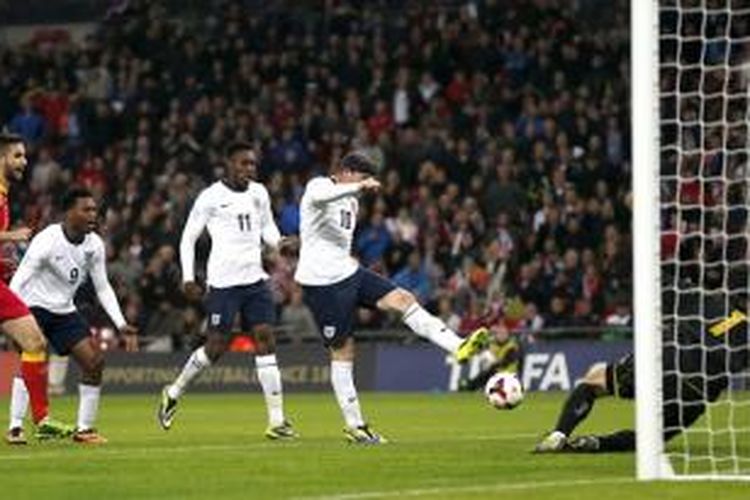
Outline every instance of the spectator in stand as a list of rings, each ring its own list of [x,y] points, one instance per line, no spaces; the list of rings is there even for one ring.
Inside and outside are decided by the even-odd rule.
[[[42,147],[39,151],[37,161],[31,169],[31,182],[30,187],[32,192],[42,195],[59,188],[59,184],[63,182],[64,176],[60,164],[53,158],[52,153],[49,147]]]
[[[429,277],[425,270],[421,255],[416,249],[409,254],[407,265],[392,276],[392,281],[397,285],[411,292],[416,296],[420,303],[429,304],[431,297],[431,287]]]
[[[43,138],[45,125],[44,119],[33,107],[31,95],[28,91],[21,99],[20,108],[9,123],[9,130],[20,135],[30,144],[35,145]]]
[[[476,2],[476,15],[456,15],[451,4],[364,2],[354,16],[351,0],[326,3],[322,12],[305,6],[265,8],[249,9],[244,2],[198,1],[169,12],[159,2],[131,1],[111,10],[85,42],[0,49],[0,124],[21,132],[40,152],[32,155],[32,189],[13,197],[14,208],[46,225],[58,184],[68,178],[90,185],[107,213],[100,228],[111,250],[112,268],[146,269],[139,286],[126,271],[117,290],[126,309],[140,318],[142,329],[164,309],[158,290],[169,280],[159,271],[173,267],[176,258],[160,248],[171,245],[197,192],[221,170],[221,145],[236,138],[254,142],[262,153],[262,173],[284,232],[294,234],[301,188],[310,176],[321,174],[353,144],[376,158],[384,188],[378,197],[361,200],[361,214],[367,217],[355,244],[362,261],[392,275],[403,269],[412,251],[419,254],[429,282],[428,303],[450,294],[457,312],[479,317],[504,299],[517,293],[539,316],[558,324],[578,309],[599,324],[632,289],[629,248],[629,156],[627,53],[629,31],[622,19],[630,5],[623,0],[586,7],[597,19],[579,15],[580,3],[558,0],[531,3],[521,0]],[[674,159],[675,175],[696,175],[721,163],[718,158]],[[291,299],[284,272],[274,273],[276,297],[282,309]],[[677,234],[696,226],[695,214],[687,213],[664,223]],[[695,185],[683,182],[672,195],[687,201],[702,198]],[[706,185],[707,199],[734,195]],[[195,312],[170,304],[173,310],[183,311],[189,324],[195,323]],[[670,251],[688,253],[697,249],[677,237],[683,246]],[[197,259],[206,259],[206,247],[198,245]],[[686,108],[686,120],[698,111]],[[403,25],[419,27],[404,33]]]
[[[362,262],[365,266],[369,266],[379,260],[383,257],[391,242],[391,237],[382,214],[380,211],[376,211],[370,218],[369,223],[361,229],[356,239],[356,250]]]
[[[301,288],[295,285],[292,289],[291,296],[288,304],[283,310],[281,316],[280,321],[286,332],[293,340],[298,341],[305,338],[309,338],[318,339],[317,332],[317,327],[311,311],[303,304]]]
[[[571,313],[568,308],[567,301],[565,297],[561,295],[556,295],[552,297],[549,312],[544,321],[545,326],[549,328],[564,328],[571,325]]]
[[[48,82],[47,87],[36,99],[36,105],[44,118],[47,128],[47,133],[53,137],[63,136],[67,132],[68,124],[68,115],[70,107],[70,102],[67,90],[67,84],[65,80],[59,82],[53,81]]]

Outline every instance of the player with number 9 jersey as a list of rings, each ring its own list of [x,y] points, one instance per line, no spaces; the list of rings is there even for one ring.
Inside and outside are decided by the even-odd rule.
[[[136,349],[135,327],[128,325],[118,303],[116,295],[107,277],[105,245],[101,237],[94,232],[97,224],[97,204],[92,193],[85,188],[73,187],[63,197],[62,206],[65,215],[62,222],[48,226],[32,240],[11,282],[10,286],[27,304],[55,352],[61,356],[71,355],[78,365],[80,373],[78,420],[73,441],[86,444],[102,444],[108,442],[95,428],[101,394],[104,360],[100,345],[92,340],[87,322],[77,310],[74,299],[79,287],[90,277],[100,303],[124,338],[127,349]],[[26,407],[23,384],[14,383],[12,390],[9,434],[21,434]]]

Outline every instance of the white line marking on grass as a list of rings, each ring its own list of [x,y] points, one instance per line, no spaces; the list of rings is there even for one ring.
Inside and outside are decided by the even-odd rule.
[[[522,483],[500,483],[484,485],[466,486],[452,486],[383,491],[377,491],[319,496],[294,497],[298,500],[355,500],[375,498],[398,497],[413,497],[437,495],[447,495],[471,493],[485,493],[514,491],[535,490],[541,488],[553,488],[630,483],[636,480],[631,477],[611,477],[607,478],[571,480],[567,481],[542,481]]]
[[[55,443],[65,447],[46,450],[40,450],[36,447],[30,449],[26,448],[18,454],[0,455],[0,463],[41,459],[86,457],[103,455],[109,457],[126,459],[130,457],[154,453],[231,452],[250,452],[262,450],[297,448],[305,445],[305,441],[301,440],[293,443],[249,443],[242,445],[218,445],[204,444],[167,446],[165,438],[155,438],[161,445],[128,448],[88,447],[71,443],[68,447],[65,443]],[[387,445],[387,449],[395,448],[400,444],[415,444],[454,441],[510,441],[527,439],[537,437],[539,434],[514,434],[482,435],[477,436],[419,439],[393,440]],[[322,439],[335,445],[348,446],[342,438],[329,439],[325,437],[311,440],[307,443],[320,443]]]
[[[483,435],[463,437],[459,436],[453,437],[446,437],[439,439],[429,439],[424,441],[495,441],[493,440],[502,441],[508,441],[535,438],[541,438],[543,434],[537,433],[519,433],[517,434]]]
[[[450,436],[417,438],[409,437],[395,441],[389,433],[388,437],[390,442],[407,443],[424,443],[454,441],[509,441],[544,437],[542,433],[518,433],[516,434],[483,434],[471,436],[454,435]],[[309,439],[303,438],[297,442],[326,440],[345,443],[344,438],[337,435],[317,435],[313,438]],[[165,442],[169,439],[162,436],[142,436],[137,439],[142,442],[149,441]]]
[[[273,443],[262,443],[239,445],[194,445],[160,446],[114,449],[103,447],[96,447],[72,444],[68,447],[53,450],[36,452],[32,451],[17,455],[10,455],[0,456],[0,462],[6,462],[53,458],[60,458],[91,457],[104,455],[108,457],[128,457],[154,453],[162,453],[229,452],[235,451],[240,452],[248,452],[264,450],[275,448],[282,448],[299,447],[298,443],[287,443],[283,444]]]

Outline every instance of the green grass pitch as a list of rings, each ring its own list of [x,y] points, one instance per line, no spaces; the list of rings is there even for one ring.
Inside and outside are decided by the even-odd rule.
[[[332,394],[287,394],[287,412],[303,436],[296,442],[274,443],[264,439],[265,409],[260,395],[188,395],[183,401],[173,429],[167,433],[158,428],[154,415],[156,396],[104,396],[99,428],[111,440],[107,446],[87,448],[67,442],[34,443],[22,448],[0,447],[0,488],[2,499],[86,499],[299,498],[361,499],[376,498],[475,498],[616,499],[649,498],[750,499],[750,483],[635,483],[633,454],[586,456],[536,456],[529,453],[538,435],[553,423],[563,398],[563,394],[532,394],[514,411],[497,411],[488,407],[479,394],[363,394],[363,410],[375,427],[392,441],[380,447],[356,447],[343,442],[340,417]],[[601,401],[582,430],[601,431],[631,424],[632,405],[615,401]],[[55,414],[72,422],[77,402],[74,396],[53,400]],[[0,407],[7,408],[7,399],[0,399]]]

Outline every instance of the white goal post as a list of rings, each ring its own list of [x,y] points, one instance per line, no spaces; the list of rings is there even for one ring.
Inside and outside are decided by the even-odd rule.
[[[665,473],[662,469],[663,452],[660,386],[661,376],[660,358],[661,336],[653,333],[660,332],[659,281],[659,210],[658,187],[659,180],[658,43],[658,0],[631,0],[631,105],[633,204],[633,271],[635,332],[634,345],[636,373],[636,420],[637,478],[646,480],[664,477]]]
[[[685,480],[750,480],[750,374],[730,370],[728,360],[726,371],[718,375],[705,368],[711,353],[723,349],[728,359],[749,346],[703,341],[687,345],[689,349],[703,349],[702,360],[706,373],[703,388],[723,377],[727,382],[722,398],[699,402],[707,409],[695,425],[678,425],[669,429],[682,431],[677,438],[665,443],[662,383],[666,374],[681,379],[681,338],[675,325],[681,314],[676,306],[663,310],[662,291],[673,292],[678,304],[684,289],[700,296],[695,321],[711,324],[704,314],[705,296],[713,294],[724,299],[727,317],[734,308],[735,290],[750,288],[748,281],[739,284],[728,275],[747,277],[746,271],[735,275],[738,248],[742,248],[745,269],[750,255],[747,250],[750,171],[750,0],[631,0],[631,89],[633,209],[633,249],[636,393],[636,471],[638,480],[672,479]],[[682,382],[676,382],[676,391],[667,402],[683,406]],[[668,343],[673,349],[672,364],[666,369],[661,354]],[[710,260],[711,252],[722,258]]]

